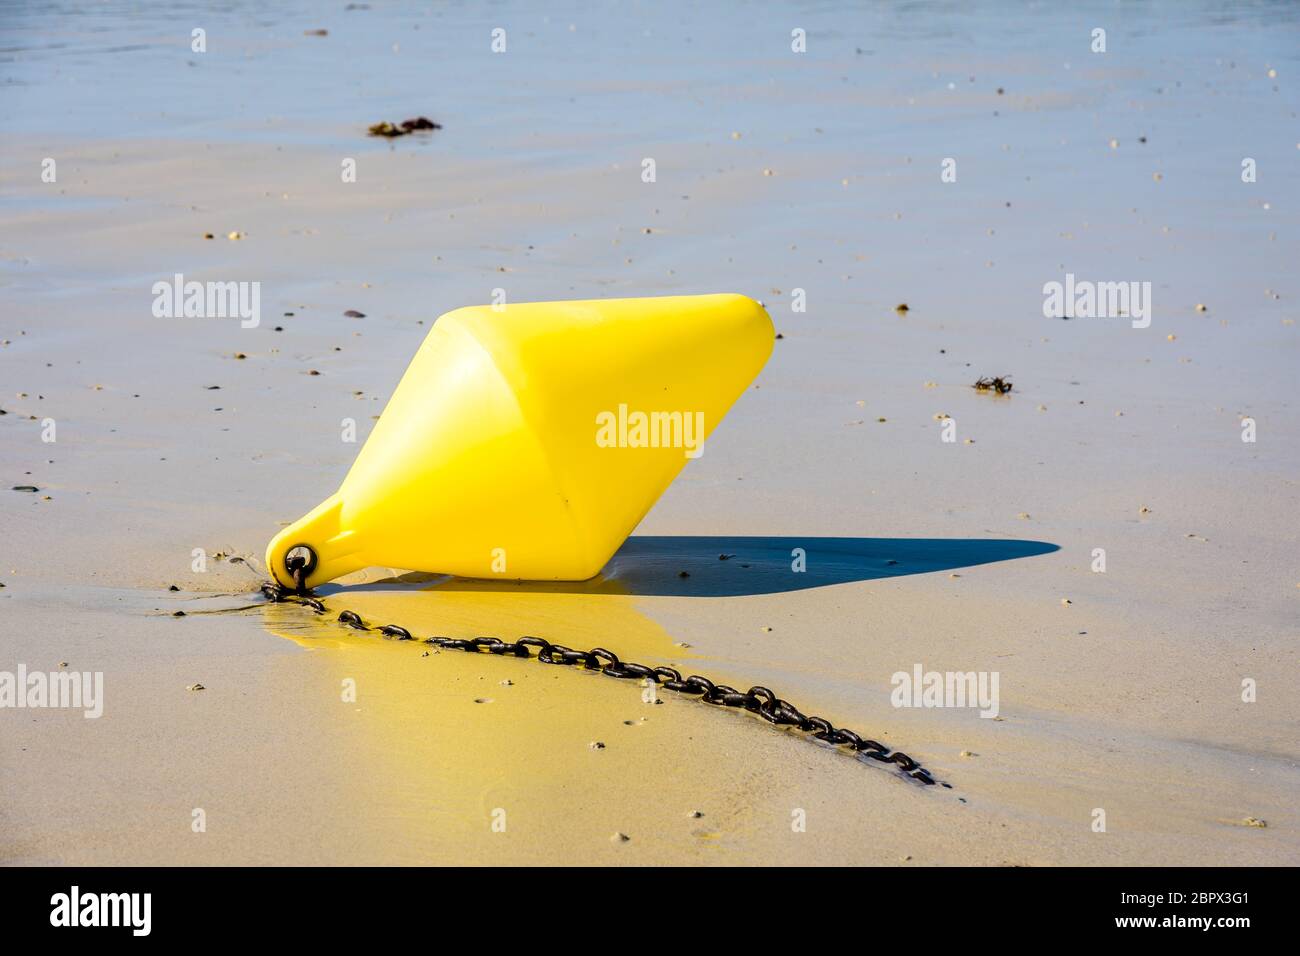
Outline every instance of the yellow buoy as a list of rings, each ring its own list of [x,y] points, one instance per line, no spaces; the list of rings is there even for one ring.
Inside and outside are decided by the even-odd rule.
[[[740,294],[512,304],[461,308],[440,316],[421,346],[337,493],[274,537],[267,548],[267,566],[281,585],[294,586],[293,566],[300,566],[307,588],[371,565],[476,577],[531,580],[585,580],[597,574],[705,440],[767,361],[775,340],[771,321],[761,304]]]

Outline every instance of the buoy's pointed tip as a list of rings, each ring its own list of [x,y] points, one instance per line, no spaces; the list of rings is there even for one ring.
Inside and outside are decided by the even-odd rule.
[[[307,549],[313,557],[305,565],[303,582],[307,588],[314,587],[364,566],[366,562],[359,557],[359,543],[351,530],[343,530],[340,521],[343,502],[337,493],[328,498],[301,519],[287,526],[274,536],[267,546],[266,565],[275,580],[286,588],[297,588],[297,582],[290,567],[291,552],[298,548]]]

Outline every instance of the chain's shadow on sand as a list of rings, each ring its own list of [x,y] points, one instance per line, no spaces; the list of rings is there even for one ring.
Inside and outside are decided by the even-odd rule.
[[[344,587],[326,585],[321,594],[376,590],[408,590],[432,587],[438,590],[548,593],[609,594],[686,597],[725,597],[780,593],[846,583],[944,571],[1040,555],[1060,550],[1058,545],[1039,541],[984,539],[723,536],[638,536],[629,538],[598,576],[586,582],[522,582],[466,579],[424,574],[410,574]]]

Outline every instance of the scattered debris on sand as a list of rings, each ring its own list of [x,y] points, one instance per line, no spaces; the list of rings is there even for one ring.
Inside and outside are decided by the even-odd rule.
[[[419,131],[428,131],[441,129],[442,125],[422,116],[411,119],[408,119],[397,125],[387,121],[374,124],[368,128],[368,135],[387,138],[395,138],[403,136]]]
[[[1004,394],[1008,393],[1012,390],[1013,386],[1008,377],[996,376],[998,377],[982,377],[972,386],[978,391],[991,391],[1000,394]]]

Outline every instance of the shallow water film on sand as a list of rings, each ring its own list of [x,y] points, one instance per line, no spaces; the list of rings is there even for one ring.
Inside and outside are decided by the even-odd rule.
[[[0,22],[0,862],[17,865],[453,864],[1035,866],[1275,866],[1300,864],[1296,681],[1300,516],[1300,8],[1293,4],[739,4],[89,3],[45,7],[4,1]]]

